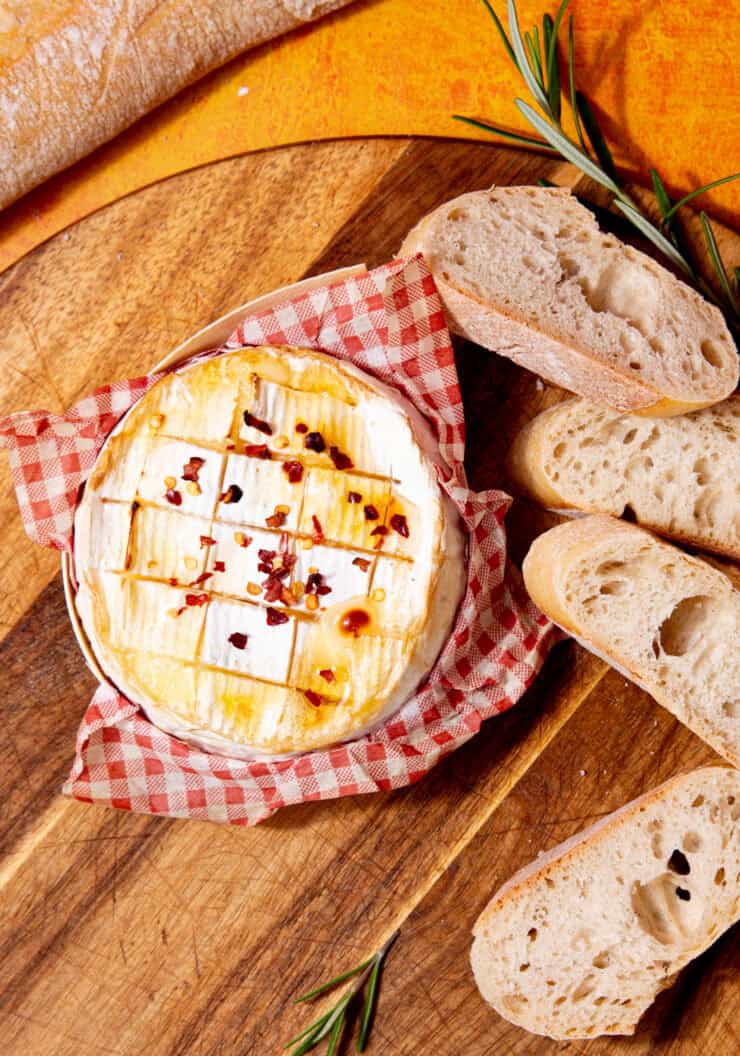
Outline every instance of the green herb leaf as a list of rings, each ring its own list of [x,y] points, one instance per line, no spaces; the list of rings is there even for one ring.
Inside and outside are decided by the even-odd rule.
[[[735,284],[736,288],[736,292],[740,293],[740,267],[735,266],[733,270],[734,272]]]
[[[547,74],[548,96],[551,110],[555,121],[559,124],[561,115],[561,99],[560,76],[557,52],[557,38],[562,17],[569,0],[562,0],[554,21],[550,35],[545,62]]]
[[[726,177],[710,182],[691,192],[674,204],[664,216],[664,223],[671,219],[678,210],[689,201],[703,193],[713,188],[740,178],[740,172]]]
[[[541,86],[530,67],[527,57],[518,22],[514,0],[507,0],[508,22],[512,40],[512,47],[518,63],[519,69],[530,91],[544,113],[550,116],[549,102]]]
[[[525,32],[525,42],[530,58],[533,71],[538,82],[544,91],[543,73],[541,61],[538,49],[536,49],[529,32]]]
[[[574,72],[574,39],[573,16],[569,15],[569,37],[568,60],[569,82],[570,102],[577,134],[579,142],[584,153],[588,153],[581,127],[576,95]]]
[[[551,145],[555,149],[598,183],[617,195],[623,194],[613,179],[608,176],[590,157],[581,151],[563,132],[549,124],[526,102],[518,98],[515,101],[517,107],[523,115],[532,125]]]
[[[582,92],[576,90],[576,103],[579,114],[595,154],[606,174],[616,183],[617,175],[612,156],[599,127],[598,122],[587,98]]]
[[[671,202],[661,178],[659,174],[655,168],[650,168],[650,174],[656,199],[662,215],[665,220],[671,208]]]
[[[340,975],[320,985],[294,1001],[296,1004],[308,1001],[335,987],[350,978],[357,975],[371,964],[373,958],[371,957],[359,965]]]
[[[356,1045],[356,1051],[361,1053],[365,1050],[370,1029],[375,1005],[375,998],[379,974],[381,969],[382,959],[378,958],[373,968],[369,978],[368,989],[362,1014],[359,1034]]]
[[[547,151],[557,153],[557,151],[547,143],[543,141],[504,129],[479,119],[472,118],[461,115],[452,115],[454,119],[463,122],[472,126],[528,146]]]
[[[671,208],[671,201],[660,176],[655,168],[650,168],[650,173],[656,200],[662,215],[670,240],[689,266],[692,281],[697,281],[697,277],[690,260],[688,251],[679,232],[672,218],[666,222],[666,217]]]
[[[336,1021],[330,1037],[329,1044],[327,1048],[326,1056],[334,1056],[340,1040],[346,1021],[346,1008]]]
[[[332,1014],[333,1009],[330,1010],[313,1022],[297,1035],[293,1037],[290,1041],[285,1044],[284,1048],[287,1049],[299,1042],[309,1034],[318,1031],[325,1023]]]
[[[723,263],[719,251],[714,234],[706,214],[703,210],[699,215],[711,260],[726,299],[727,305],[734,315],[740,318],[740,313]]]
[[[519,69],[519,64],[515,55],[508,37],[498,16],[488,0],[482,0],[482,1],[494,22],[500,36],[503,42],[509,56],[514,65]]]
[[[640,213],[631,205],[621,200],[617,200],[615,204],[638,230],[643,234],[680,269],[690,275],[691,270],[688,264],[672,244]]]
[[[545,178],[541,177],[536,180],[538,185],[544,188],[556,188],[557,186],[556,184]]]

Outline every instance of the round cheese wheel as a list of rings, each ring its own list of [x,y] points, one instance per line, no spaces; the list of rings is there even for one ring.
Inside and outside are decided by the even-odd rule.
[[[427,423],[403,397],[347,363],[304,348],[241,348],[188,366],[159,380],[119,423],[102,448],[77,510],[75,528],[76,607],[101,668],[127,697],[141,706],[156,725],[201,748],[243,758],[274,757],[330,745],[363,733],[399,707],[428,673],[450,632],[466,580],[465,540],[455,509],[439,488],[434,465],[438,448]]]

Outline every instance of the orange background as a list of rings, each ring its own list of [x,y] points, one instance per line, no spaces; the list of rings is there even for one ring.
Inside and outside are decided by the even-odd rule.
[[[0,270],[61,229],[111,201],[176,172],[236,154],[318,138],[400,134],[487,138],[450,119],[453,112],[483,116],[516,130],[528,128],[512,102],[517,94],[529,100],[527,91],[504,52],[490,17],[478,0],[359,0],[339,13],[242,56],[184,92],[112,142],[0,214]],[[678,6],[671,0],[572,0],[576,37],[576,81],[595,104],[619,164],[645,181],[649,163],[657,166],[672,191],[684,191],[740,168],[740,84],[736,59],[740,45],[740,22],[736,5],[701,2]],[[740,180],[711,192],[701,203],[721,219],[736,223],[740,215]],[[522,0],[518,5],[522,31],[556,5]],[[492,0],[504,22],[505,2]],[[559,37],[566,42],[567,12]]]

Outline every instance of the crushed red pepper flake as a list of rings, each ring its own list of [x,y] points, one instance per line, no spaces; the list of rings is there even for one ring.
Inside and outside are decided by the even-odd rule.
[[[228,638],[229,643],[238,649],[243,650],[245,649],[249,636],[241,632],[233,632]]]
[[[199,473],[206,460],[201,457],[191,456],[188,462],[184,464],[182,476],[183,481],[197,482],[199,478]]]
[[[308,450],[318,453],[324,452],[326,445],[324,438],[320,432],[314,431],[307,434],[304,440],[304,447]]]
[[[337,470],[345,470],[353,468],[354,464],[348,455],[340,451],[338,447],[334,446],[330,446],[329,453],[331,459],[334,465]]]
[[[208,535],[200,535],[200,545],[201,549],[205,548],[210,547],[216,544],[216,540]]]
[[[372,562],[368,559],[360,557],[353,558],[352,564],[360,568],[363,572],[367,572]]]
[[[167,580],[171,586],[178,586],[179,584],[179,580],[175,577],[171,577]]]
[[[374,521],[379,519],[379,513],[376,507],[372,504],[368,504],[364,506],[364,515],[366,520],[370,521]]]
[[[185,595],[185,601],[187,606],[192,606],[199,607],[207,603],[209,596],[207,593],[197,594],[189,593]]]
[[[312,523],[314,531],[314,539],[318,544],[323,540],[324,536],[322,527],[321,523],[316,515],[312,515]]]
[[[308,427],[305,423],[299,422],[295,426],[295,431],[301,434],[306,434],[308,431]]]
[[[190,586],[199,586],[206,582],[210,578],[212,577],[213,573],[203,571],[195,580],[188,584]]]
[[[306,594],[313,594],[323,596],[331,593],[332,588],[327,585],[324,580],[324,576],[319,572],[310,573],[306,581],[305,590]]]
[[[182,503],[182,495],[178,490],[170,488],[165,492],[165,499],[171,504],[175,506],[180,506]]]
[[[334,672],[330,669],[320,669],[319,674],[324,680],[330,684],[335,682],[335,677]]]
[[[282,469],[290,483],[298,483],[303,479],[304,468],[302,463],[297,460],[292,460],[283,462]]]
[[[311,705],[315,707],[319,707],[322,703],[323,699],[320,694],[312,690],[304,690],[304,694],[311,704]]]
[[[271,436],[273,432],[272,427],[265,421],[260,419],[253,415],[246,409],[243,414],[243,418],[245,426],[253,428],[266,435]]]
[[[239,502],[243,496],[243,491],[237,484],[230,484],[220,496],[218,501],[228,504]]]
[[[358,492],[354,491],[349,491],[347,497],[347,501],[352,504],[359,504],[362,500],[362,494]]]
[[[406,516],[399,514],[394,514],[390,520],[390,524],[391,528],[404,538],[409,538],[409,529]]]
[[[222,573],[226,570],[225,562],[221,560],[214,561],[214,571]]]
[[[244,444],[244,454],[248,456],[266,460],[270,460],[272,456],[270,451],[266,444]]]
[[[370,532],[371,536],[384,536],[388,534],[389,530],[386,526],[382,525],[378,525]]]
[[[274,529],[282,527],[286,522],[287,516],[283,511],[276,511],[275,513],[266,518],[265,522],[267,526]]]
[[[268,625],[271,626],[279,625],[288,622],[289,617],[283,612],[272,607],[267,607],[266,612],[266,620]]]

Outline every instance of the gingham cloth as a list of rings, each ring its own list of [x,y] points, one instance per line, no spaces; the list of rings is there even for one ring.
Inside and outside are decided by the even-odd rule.
[[[554,639],[553,627],[524,594],[518,573],[507,564],[504,518],[511,499],[500,491],[470,492],[464,474],[464,415],[452,349],[434,280],[420,257],[396,262],[329,286],[318,288],[242,322],[223,348],[265,344],[287,344],[312,347],[349,360],[403,392],[434,426],[444,465],[438,469],[440,483],[458,509],[469,534],[468,587],[452,634],[431,673],[413,697],[378,729],[350,743],[280,761],[243,762],[199,751],[156,728],[137,707],[107,683],[97,688],[78,731],[75,761],[63,792],[74,797],[132,811],[254,825],[284,805],[405,786],[421,778],[444,756],[476,734],[483,720],[509,709],[531,683]],[[76,501],[104,440],[117,421],[159,377],[152,375],[100,388],[61,417],[45,412],[18,413],[0,420],[0,441],[8,449],[21,512],[28,535],[40,544],[70,551]]]

